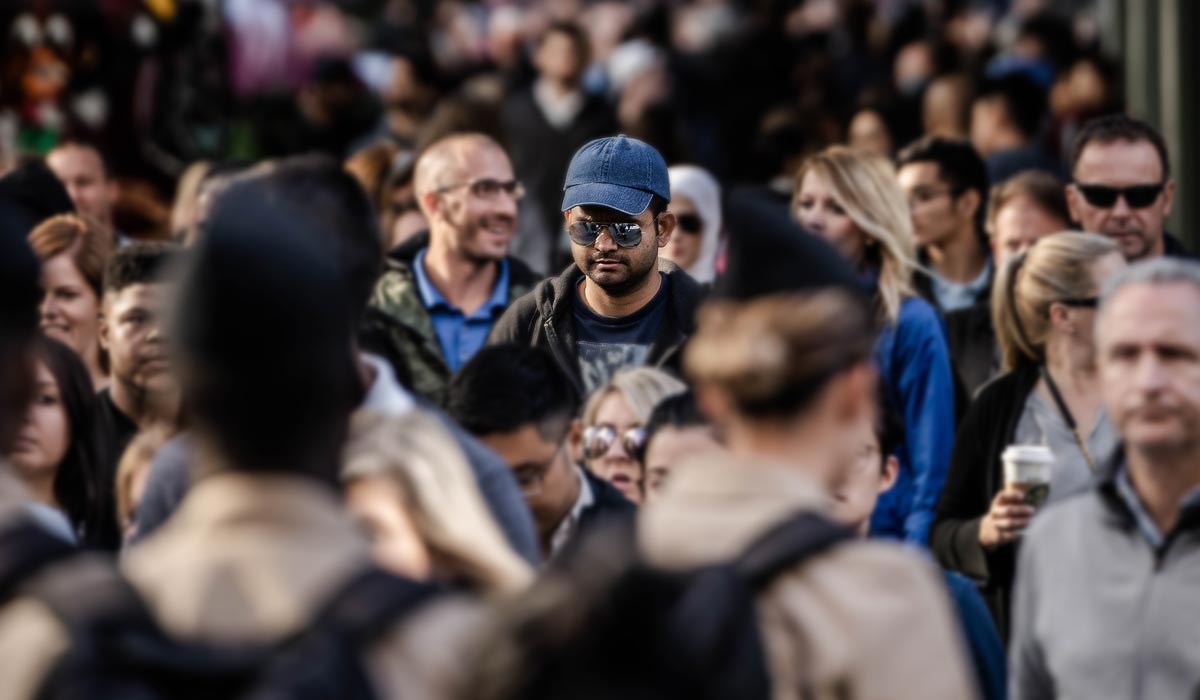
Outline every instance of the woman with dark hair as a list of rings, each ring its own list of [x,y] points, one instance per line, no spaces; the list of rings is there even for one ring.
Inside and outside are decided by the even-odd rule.
[[[35,342],[35,393],[11,452],[5,457],[13,466],[16,474],[36,501],[64,513],[80,544],[114,550],[119,542],[113,515],[113,488],[98,477],[97,448],[94,425],[95,401],[91,379],[82,361],[72,349],[58,340],[43,336]]]

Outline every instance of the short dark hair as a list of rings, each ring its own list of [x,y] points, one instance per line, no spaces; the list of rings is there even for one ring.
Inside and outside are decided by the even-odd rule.
[[[1122,114],[1113,114],[1095,118],[1085,123],[1076,135],[1072,143],[1070,154],[1070,164],[1072,175],[1085,148],[1092,143],[1108,144],[1119,141],[1131,142],[1148,141],[1158,153],[1162,167],[1164,181],[1168,179],[1171,173],[1168,153],[1164,138],[1159,131],[1145,122]]]
[[[353,319],[361,318],[380,273],[383,257],[383,247],[378,218],[370,201],[359,182],[337,162],[328,156],[311,154],[289,157],[265,163],[234,179],[230,187],[237,187],[238,183],[253,181],[261,185],[259,190],[268,200],[304,215],[313,225],[304,229],[327,236],[338,256],[338,264],[345,278],[348,295],[347,303]]]
[[[711,424],[700,410],[693,393],[689,390],[682,393],[672,395],[665,398],[654,407],[645,425],[645,432],[644,451],[648,448],[655,435],[663,429],[670,428],[679,429],[708,426]],[[644,464],[644,453],[641,458]]]
[[[655,194],[652,197],[647,209],[655,218],[666,211],[669,205],[669,200],[659,195]]]
[[[174,244],[155,242],[136,242],[117,249],[109,260],[104,273],[104,292],[119,292],[132,285],[160,282],[181,254],[181,250]]]
[[[454,376],[449,386],[447,411],[452,418],[471,433],[482,436],[513,431],[531,423],[537,425],[540,434],[549,441],[560,441],[578,410],[580,401],[569,379],[547,351],[535,347],[515,345],[498,345],[483,348]]]
[[[974,101],[991,100],[995,99],[1001,101],[1009,119],[1015,127],[1026,139],[1033,140],[1041,130],[1047,107],[1047,98],[1044,90],[1030,78],[1020,73],[1012,73],[1002,77],[985,80],[978,86]]]
[[[985,162],[969,141],[962,139],[953,139],[936,136],[925,136],[902,149],[897,157],[897,169],[916,163],[931,162],[937,164],[940,178],[950,185],[956,197],[968,190],[976,190],[980,198],[980,205],[976,220],[977,226],[982,232],[983,220],[989,188],[989,179]]]

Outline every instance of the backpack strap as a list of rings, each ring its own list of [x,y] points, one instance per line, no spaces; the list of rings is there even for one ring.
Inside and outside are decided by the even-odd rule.
[[[734,565],[737,570],[753,589],[761,588],[777,575],[811,557],[821,553],[841,542],[854,539],[854,533],[848,528],[816,512],[806,511],[797,514],[772,527],[749,546]]]
[[[22,518],[0,530],[0,604],[13,596],[21,585],[48,565],[65,559],[78,552],[74,547],[48,532],[30,520]]]

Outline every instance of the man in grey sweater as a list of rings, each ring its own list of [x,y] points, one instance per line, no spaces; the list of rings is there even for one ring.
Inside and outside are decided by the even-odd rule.
[[[1037,517],[1029,529],[1019,556],[1011,656],[1011,690],[1014,700],[1042,698],[1191,698],[1200,688],[1200,450],[1200,264],[1167,258],[1136,264],[1114,279],[1101,300],[1096,326],[1097,360],[1106,408],[1124,442],[1124,454],[1113,461],[1100,488],[1065,501]]]

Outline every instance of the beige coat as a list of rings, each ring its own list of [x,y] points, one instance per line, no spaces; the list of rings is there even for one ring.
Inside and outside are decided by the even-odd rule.
[[[760,596],[759,610],[776,700],[805,698],[871,700],[963,700],[977,697],[964,646],[941,579],[929,560],[912,550],[883,542],[852,542],[821,555],[776,578]],[[677,468],[661,501],[643,509],[639,524],[639,542],[648,561],[667,568],[688,568],[732,559],[771,526],[802,510],[822,510],[827,506],[823,491],[798,469],[764,463],[732,465],[726,460],[700,461]]]
[[[334,493],[304,479],[286,476],[257,476],[228,473],[205,477],[191,490],[174,518],[122,561],[122,568],[166,630],[182,639],[209,642],[270,643],[295,633],[342,583],[369,560],[368,545],[341,509]],[[370,653],[366,663],[379,691],[386,697],[442,698],[454,691],[454,682],[461,676],[460,651],[483,617],[475,605],[458,600],[435,603],[419,611],[379,642]],[[66,646],[64,630],[38,602],[21,599],[0,612],[0,698],[30,698],[41,679]]]

